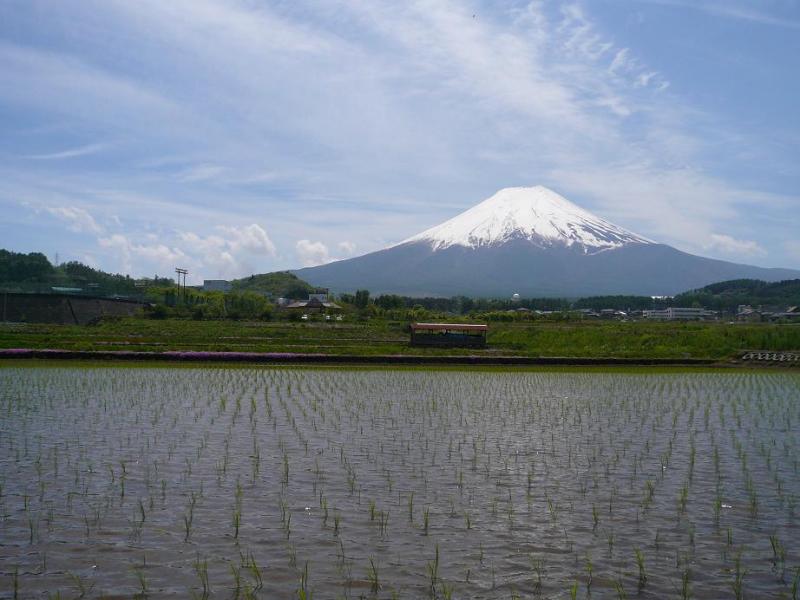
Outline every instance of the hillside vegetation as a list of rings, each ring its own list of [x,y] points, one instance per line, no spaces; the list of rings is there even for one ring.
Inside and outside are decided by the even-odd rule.
[[[274,298],[282,297],[295,299],[304,298],[310,293],[314,292],[315,288],[295,275],[289,272],[271,272],[273,273],[258,274],[232,281],[233,290],[244,291],[251,291],[271,294]]]
[[[39,252],[21,253],[0,249],[0,289],[5,291],[28,292],[50,292],[52,287],[78,288],[99,295],[108,296],[112,295],[129,296],[141,295],[143,291],[141,284],[137,286],[137,280],[128,275],[108,273],[76,261],[70,261],[54,266],[45,255]],[[173,279],[157,277],[146,281],[149,286],[174,286]]]
[[[800,278],[772,283],[754,279],[737,279],[717,283],[682,293],[672,298],[654,299],[648,296],[619,295],[615,296],[594,296],[575,299],[555,298],[523,298],[514,302],[509,298],[430,297],[423,298],[386,294],[377,296],[373,301],[377,307],[384,310],[421,308],[438,312],[457,314],[470,314],[523,308],[548,311],[564,311],[572,309],[598,309],[639,310],[672,306],[698,306],[708,309],[732,313],[742,304],[777,308],[800,305]],[[53,265],[42,252],[21,253],[0,249],[0,289],[8,291],[50,292],[52,287],[69,287],[80,288],[85,292],[105,296],[149,296],[152,301],[174,304],[174,301],[165,301],[175,287],[174,280],[165,277],[137,280],[128,275],[108,273],[75,261]],[[253,275],[232,281],[233,293],[251,292],[278,298],[303,299],[318,289],[287,270]],[[191,290],[193,304],[205,302],[202,292]],[[342,299],[347,303],[349,295],[342,295]]]
[[[689,306],[696,303],[706,308],[717,310],[734,311],[738,305],[745,305],[775,307],[800,305],[800,279],[787,280],[771,283],[759,280],[749,279],[738,279],[712,284],[699,289],[686,292],[675,297],[674,301],[676,305]]]

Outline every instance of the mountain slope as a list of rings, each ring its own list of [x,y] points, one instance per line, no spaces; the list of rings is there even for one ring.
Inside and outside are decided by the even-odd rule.
[[[644,238],[589,213],[545,187],[503,189],[487,200],[452,219],[387,249],[350,259],[294,271],[299,276],[312,284],[343,292],[365,287],[375,293],[395,293],[413,296],[508,296],[515,292],[525,296],[578,296],[616,294],[671,295],[718,281],[745,278],[773,281],[800,277],[800,272],[786,269],[767,269],[694,256]]]

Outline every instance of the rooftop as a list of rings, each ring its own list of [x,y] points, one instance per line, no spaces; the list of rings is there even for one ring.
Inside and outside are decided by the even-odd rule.
[[[411,326],[412,330],[451,330],[474,331],[488,331],[488,326],[484,324],[462,324],[440,323],[412,323]]]

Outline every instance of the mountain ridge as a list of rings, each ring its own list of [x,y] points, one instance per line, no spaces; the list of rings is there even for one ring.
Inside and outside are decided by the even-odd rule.
[[[518,293],[524,296],[570,297],[622,294],[649,295],[672,295],[720,281],[743,278],[770,281],[800,278],[800,270],[772,269],[734,263],[692,255],[636,234],[588,212],[547,188],[536,186],[528,188],[506,188],[451,219],[385,249],[348,259],[291,271],[313,285],[325,287],[337,292],[366,288],[375,293],[393,293],[414,296],[447,296],[500,297]]]

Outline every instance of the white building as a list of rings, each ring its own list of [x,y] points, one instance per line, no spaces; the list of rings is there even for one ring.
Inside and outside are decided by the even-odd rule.
[[[645,319],[660,320],[697,320],[712,319],[716,317],[716,313],[702,308],[674,307],[670,307],[663,310],[643,310],[643,316]]]

